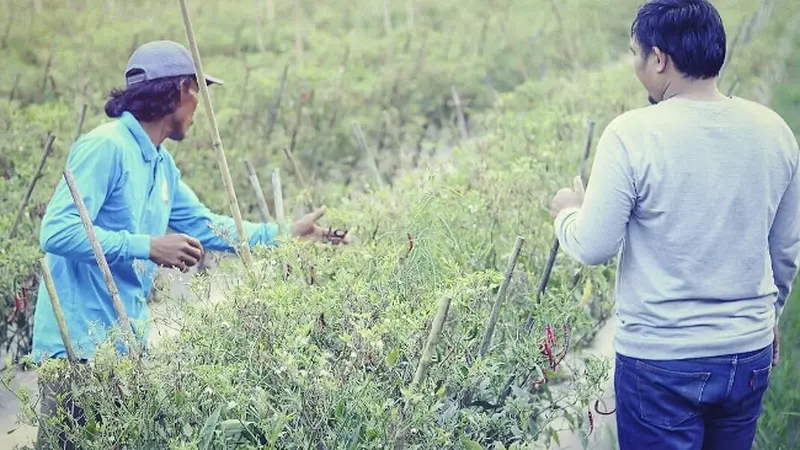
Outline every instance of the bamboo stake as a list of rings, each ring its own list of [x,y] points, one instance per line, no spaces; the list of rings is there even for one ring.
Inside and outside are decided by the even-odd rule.
[[[16,216],[6,238],[11,239],[14,235],[24,213],[24,211],[29,201],[35,186],[40,177],[46,161],[51,152],[53,144],[55,139],[55,135],[50,134],[45,144],[43,152],[36,170],[29,182],[26,192],[19,206]]]
[[[268,110],[268,120],[266,136],[266,142],[269,143],[271,133],[272,133],[277,115],[280,105],[287,78],[289,65],[287,63],[284,68],[280,82],[275,95],[275,102]]]
[[[301,184],[304,188],[308,190],[308,186],[302,174],[296,161],[293,156],[293,152],[287,147],[284,147],[283,150],[285,155],[291,164],[293,169]]]
[[[187,0],[179,0],[187,37],[191,48],[199,86],[203,97],[206,114],[208,118],[212,133],[213,145],[216,151],[219,167],[227,193],[230,207],[239,238],[239,251],[246,267],[252,266],[253,261],[248,239],[244,225],[232,181],[212,104],[208,87],[206,82],[198,47],[189,15],[187,4]]]
[[[245,164],[248,172],[251,185],[255,193],[260,213],[263,221],[268,223],[271,219],[265,198],[256,172],[248,158],[245,158]]]
[[[298,67],[302,69],[303,65],[303,53],[304,47],[303,40],[300,28],[300,11],[299,0],[293,0],[293,8],[295,24],[295,41],[296,63]]]
[[[47,82],[49,79],[49,72],[52,64],[53,58],[53,51],[51,47],[45,67],[41,87],[41,94],[43,99],[46,94]]]
[[[499,316],[499,312],[506,295],[507,290],[514,270],[516,266],[524,240],[520,235],[516,240],[515,246],[509,259],[506,270],[505,277],[497,293],[481,346],[479,352],[479,358],[483,358],[487,352],[491,343],[492,336]]]
[[[14,98],[20,81],[21,75],[20,73],[16,73],[15,76],[14,81],[12,85],[12,89],[10,91],[8,101],[10,103],[12,102]]]
[[[377,163],[373,154],[366,142],[364,138],[359,123],[354,120],[352,125],[357,141],[359,145],[365,153],[369,161],[371,167],[373,171],[378,187],[380,188],[384,187],[384,182],[381,176],[378,168]]]
[[[256,28],[255,32],[256,36],[257,46],[260,53],[264,53],[266,49],[263,40],[261,32],[262,31],[261,14],[256,8],[255,14]],[[259,0],[256,0],[258,4]]]
[[[451,297],[443,297],[440,301],[437,312],[432,324],[425,346],[423,354],[418,364],[411,386],[417,386],[423,382],[426,376],[440,335],[450,307],[451,301]]]
[[[55,317],[67,355],[69,361],[75,363],[77,359],[69,337],[68,330],[58,295],[53,281],[51,272],[45,257],[41,259],[42,270],[42,276],[48,293]]]
[[[448,314],[452,298],[445,296],[440,301],[436,315],[433,320],[429,334],[422,355],[411,383],[412,388],[419,386],[424,380],[427,374],[444,323]],[[394,449],[397,450],[404,448],[404,442],[409,428],[401,428],[397,433],[395,438]],[[407,399],[405,402],[401,413],[402,417],[406,417],[411,402]]]
[[[85,102],[82,107],[82,109],[80,117],[77,128],[75,140],[77,140],[80,136],[81,135],[85,120],[88,106]]]
[[[280,174],[280,169],[277,168],[272,171],[272,182],[274,205],[276,219],[281,235],[287,232],[285,221],[285,217],[283,201],[282,188]]]
[[[71,170],[67,169],[62,172],[82,221],[95,256],[98,265],[103,276],[123,330],[126,334],[129,332],[133,333],[131,345],[134,350],[134,353],[138,353],[138,346],[136,338],[123,304],[119,296],[119,292],[112,275],[101,246],[96,236],[93,224],[88,214],[82,197],[75,183]]]
[[[14,22],[14,15],[9,9],[8,16],[8,20],[2,39],[0,39],[0,48],[4,49],[7,48],[8,40],[12,26]]]
[[[386,35],[390,36],[392,32],[392,27],[390,7],[389,2],[391,0],[383,0],[384,12],[384,27]]]
[[[548,258],[537,292],[535,300],[536,304],[540,303],[541,296],[546,289],[555,261],[560,245],[557,237],[556,237],[551,248]],[[595,125],[595,121],[589,120],[587,123],[587,129],[584,150],[579,168],[579,173],[584,185],[588,183],[587,174],[588,162]],[[533,314],[531,314],[528,319],[525,326],[526,331],[530,332],[533,324]]]
[[[466,141],[469,137],[469,134],[466,125],[465,117],[463,112],[462,105],[460,98],[455,88],[455,86],[451,86],[451,91],[453,100],[456,108],[459,130],[462,140]]]

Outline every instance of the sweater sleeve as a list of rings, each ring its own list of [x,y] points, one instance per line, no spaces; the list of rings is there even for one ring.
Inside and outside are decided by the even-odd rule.
[[[198,198],[194,192],[180,177],[180,173],[178,170],[177,189],[173,198],[173,207],[169,221],[169,227],[177,232],[187,234],[199,240],[205,249],[215,251],[235,252],[235,246],[238,241],[238,234],[233,217],[214,213],[204,204]],[[245,232],[248,237],[249,245],[252,247],[260,243],[273,247],[278,245],[276,238],[278,231],[277,225],[268,223],[257,223],[244,221]]]
[[[777,324],[790,293],[797,273],[800,255],[800,175],[796,174],[800,166],[800,159],[795,164],[794,172],[789,185],[777,208],[775,217],[769,232],[769,249],[772,262],[773,279],[778,291],[775,306],[775,323]],[[800,150],[794,153],[800,158]],[[797,144],[795,140],[793,145],[797,150]]]
[[[125,176],[121,167],[118,148],[111,142],[103,138],[93,138],[83,137],[75,144],[67,159],[66,168],[71,171],[76,186],[86,207],[89,218],[94,221],[106,200],[116,185]],[[62,177],[46,209],[40,229],[40,246],[45,252],[85,262],[95,262],[95,255],[79,213],[65,179]],[[132,234],[125,230],[112,231],[93,224],[93,229],[109,265],[131,261],[135,258],[148,259],[150,250],[150,236],[145,234]]]
[[[622,243],[626,228],[636,197],[634,178],[627,151],[616,133],[608,126],[599,139],[590,179],[586,188],[584,201],[580,208],[569,208],[561,211],[555,219],[554,225],[561,248],[572,258],[586,265],[598,265],[606,262],[617,254]]]

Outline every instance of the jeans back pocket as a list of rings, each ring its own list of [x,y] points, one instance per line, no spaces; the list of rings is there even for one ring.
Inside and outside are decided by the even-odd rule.
[[[636,362],[638,400],[641,419],[656,426],[671,429],[676,427],[699,414],[699,408],[705,387],[711,375],[709,371],[679,371],[653,365],[640,361]]]

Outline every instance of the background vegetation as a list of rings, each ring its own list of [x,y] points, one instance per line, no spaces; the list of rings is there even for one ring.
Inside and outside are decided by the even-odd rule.
[[[595,121],[597,134],[620,112],[646,105],[646,96],[633,75],[627,47],[630,22],[640,1],[392,0],[190,2],[205,70],[227,81],[211,93],[242,213],[250,220],[261,220],[243,159],[256,167],[266,198],[272,198],[269,170],[280,169],[288,215],[296,216],[319,204],[329,205],[328,223],[353,230],[359,244],[343,250],[290,243],[269,252],[260,249],[253,277],[242,276],[237,262],[222,265],[215,275],[196,275],[192,285],[202,302],[181,306],[176,325],[181,336],[158,347],[143,361],[106,357],[72,383],[79,399],[103,418],[78,431],[88,448],[208,448],[263,443],[278,448],[538,448],[554,437],[558,417],[585,433],[591,431],[592,406],[607,375],[608,362],[592,358],[570,366],[557,362],[564,349],[584,346],[609,315],[614,265],[584,268],[559,255],[546,295],[536,302],[536,290],[554,234],[545,206],[557,188],[569,183],[580,162],[587,119]],[[56,140],[18,226],[0,252],[0,312],[7,318],[0,333],[14,363],[27,353],[39,268],[38,223],[79,126],[84,131],[103,122],[104,95],[119,84],[129,53],[144,41],[163,38],[186,42],[177,4],[152,1],[6,1],[0,55],[3,69],[0,162],[0,230],[7,237],[50,132]],[[721,81],[722,89],[766,103],[773,101],[773,88],[785,78],[800,6],[792,1],[715,1],[728,27],[732,58]],[[199,107],[190,138],[168,145],[189,183],[214,211],[229,212],[203,112]],[[794,356],[787,343],[759,437],[761,448],[776,448],[794,427],[796,398],[782,394]],[[488,353],[478,354],[491,309],[517,235],[525,239]],[[444,298],[447,313],[426,379],[412,384],[436,312]],[[204,293],[222,277],[232,280],[232,292],[216,302]],[[357,120],[369,152],[359,146],[352,127]],[[109,399],[122,392],[123,404],[118,408]],[[535,319],[530,334],[524,327],[530,316]],[[54,367],[44,367],[39,376],[47,378]]]

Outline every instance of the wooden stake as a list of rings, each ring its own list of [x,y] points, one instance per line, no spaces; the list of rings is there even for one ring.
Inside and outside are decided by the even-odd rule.
[[[35,172],[30,180],[25,194],[19,206],[16,216],[6,238],[11,239],[15,233],[16,229],[20,222],[35,186],[40,176],[46,161],[51,152],[56,135],[50,134],[47,140],[39,163]]]
[[[462,140],[466,141],[470,137],[467,129],[464,115],[460,98],[455,88],[455,86],[451,86],[451,91],[454,102],[456,109],[458,122],[459,126],[459,130]]]
[[[370,165],[373,170],[376,182],[379,188],[384,187],[384,182],[381,176],[378,168],[377,163],[373,154],[366,142],[364,138],[359,123],[354,120],[352,125],[357,141],[359,145],[365,153],[369,161]]]
[[[287,232],[286,226],[282,192],[282,188],[280,174],[280,170],[276,168],[272,173],[272,183],[275,213],[278,226],[281,234],[283,234]]]
[[[440,301],[436,315],[432,323],[431,328],[422,354],[410,387],[415,388],[423,382],[427,374],[428,369],[431,363],[442,328],[449,312],[451,301],[451,297],[443,297]],[[404,448],[405,439],[407,435],[408,427],[399,429],[395,438],[394,449],[397,450]],[[406,417],[410,406],[409,400],[406,401],[401,412],[401,417]]]
[[[82,109],[77,129],[76,134],[75,140],[77,140],[80,136],[81,135],[85,120],[88,105],[85,102],[82,107]]]
[[[21,75],[20,73],[16,73],[15,76],[14,81],[12,85],[12,89],[10,90],[9,95],[8,101],[10,104],[13,100],[15,96],[17,88],[18,88]]]
[[[303,65],[303,55],[304,45],[300,27],[300,11],[299,0],[293,0],[293,8],[295,24],[295,45],[296,63],[298,67],[302,69]]]
[[[69,337],[68,330],[58,295],[53,281],[51,272],[45,257],[41,259],[42,275],[50,300],[58,327],[64,344],[69,362],[75,363],[77,359]]]
[[[245,158],[245,164],[249,174],[250,182],[256,196],[258,205],[263,222],[269,222],[271,219],[265,198],[256,172],[248,158]]]
[[[202,95],[206,113],[211,127],[213,143],[216,153],[221,174],[227,193],[230,207],[239,238],[239,252],[246,267],[251,267],[253,262],[249,244],[235,192],[220,136],[217,122],[214,113],[209,90],[207,85],[197,44],[188,11],[187,0],[179,0],[181,8],[186,33],[193,56],[198,82]]]
[[[428,336],[422,356],[418,364],[411,386],[417,386],[423,382],[427,374],[442,328],[448,314],[451,302],[451,298],[447,297],[443,297],[440,301],[436,315],[432,323],[431,329]]]
[[[106,259],[95,233],[93,224],[88,214],[82,197],[76,185],[73,177],[71,171],[67,169],[62,172],[82,221],[99,267],[105,281],[115,309],[122,327],[123,332],[132,332],[133,330],[123,304],[119,296],[118,288],[115,283]],[[138,354],[138,345],[135,335],[133,335],[131,344],[132,350],[135,349],[132,353]]]
[[[479,352],[479,358],[483,358],[487,352],[491,343],[492,336],[499,316],[499,312],[506,295],[507,289],[512,277],[513,272],[517,263],[524,240],[520,235],[516,240],[515,246],[509,259],[506,270],[505,277],[497,293],[488,323],[487,324],[484,336]]]
[[[277,115],[280,105],[288,73],[289,64],[285,64],[280,82],[275,95],[275,101],[268,111],[268,119],[266,137],[266,143],[269,143],[271,133],[272,133]]]
[[[390,36],[392,32],[392,27],[390,7],[389,2],[391,0],[383,0],[384,8],[384,27],[386,35]]]

